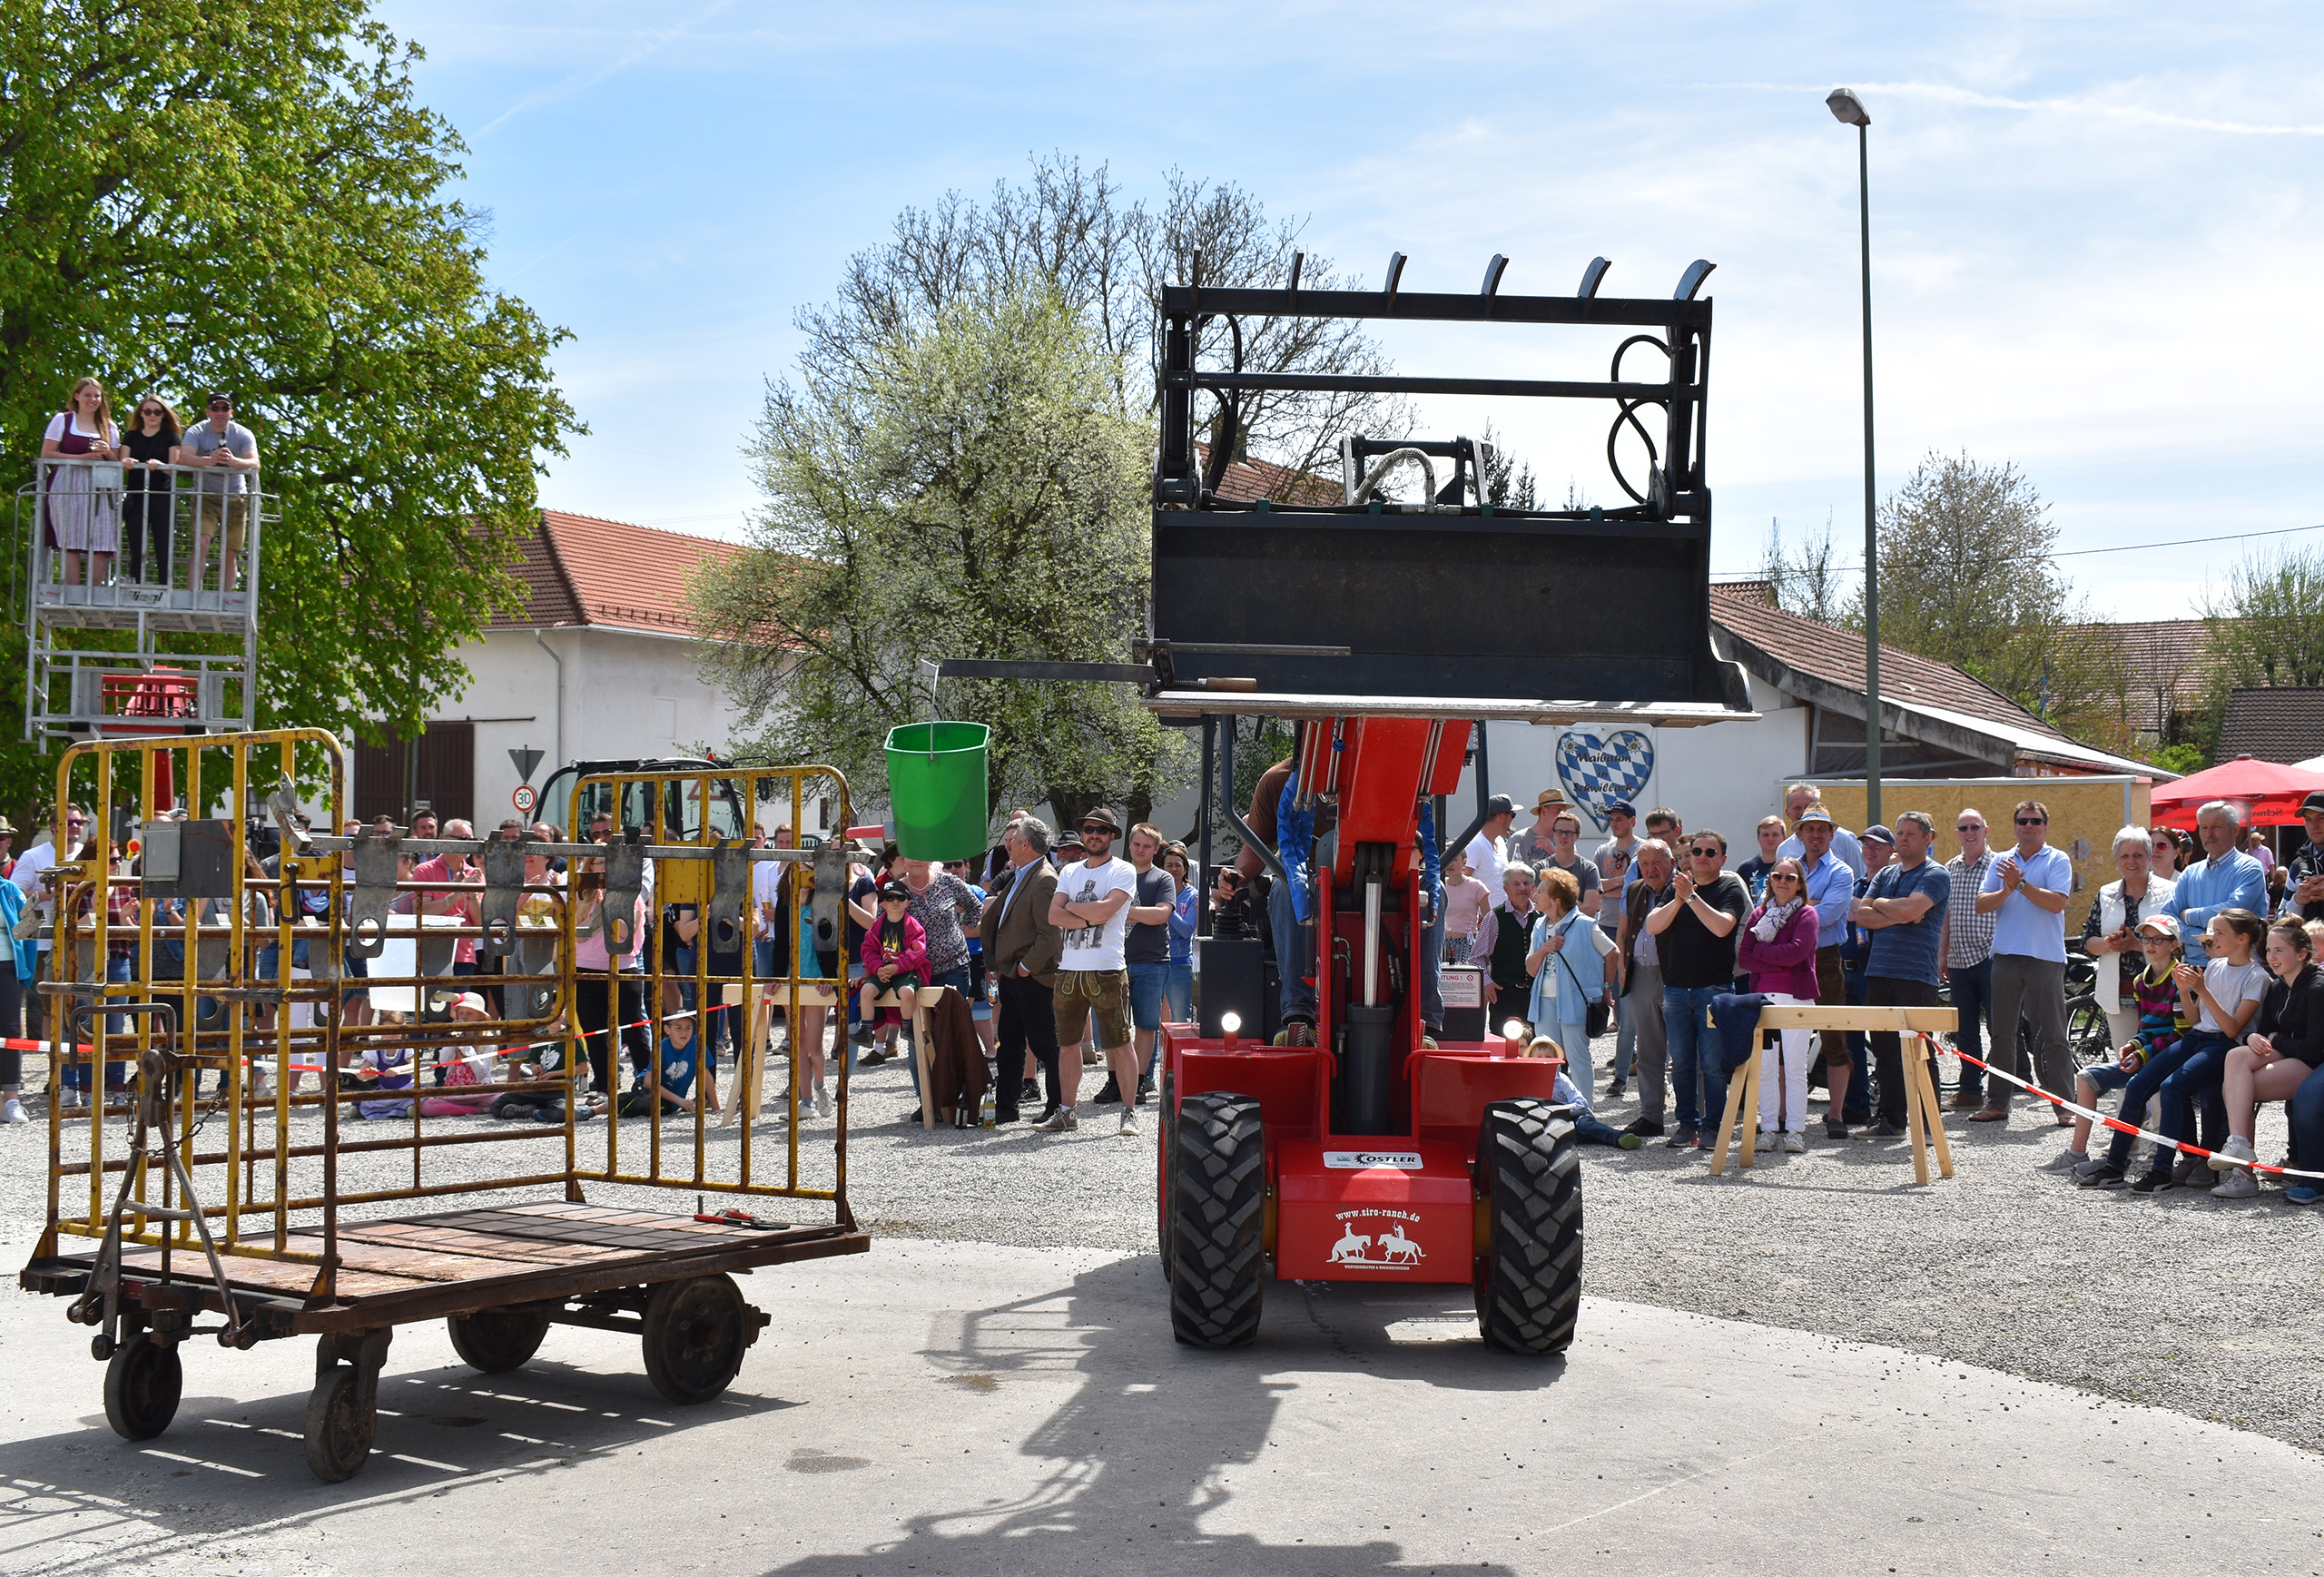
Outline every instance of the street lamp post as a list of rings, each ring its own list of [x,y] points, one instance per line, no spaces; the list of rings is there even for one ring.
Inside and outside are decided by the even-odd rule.
[[[1872,319],[1869,270],[1868,136],[1869,115],[1852,90],[1837,88],[1829,94],[1826,103],[1837,119],[1858,130],[1859,146],[1864,442],[1865,610],[1866,684],[1866,756],[1867,825],[1881,822],[1882,810],[1876,527],[1875,488]]]

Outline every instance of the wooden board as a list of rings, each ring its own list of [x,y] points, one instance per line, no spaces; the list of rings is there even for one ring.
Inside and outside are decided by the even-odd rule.
[[[399,1297],[454,1286],[487,1287],[493,1282],[578,1270],[606,1286],[668,1279],[669,1267],[693,1259],[724,1259],[739,1253],[761,1262],[779,1262],[793,1248],[838,1234],[833,1227],[798,1227],[774,1233],[697,1222],[691,1216],[623,1209],[563,1201],[546,1202],[348,1223],[340,1231],[336,1301],[341,1305],[393,1304]],[[225,1260],[230,1284],[239,1290],[303,1299],[319,1274],[314,1261],[232,1256]],[[172,1279],[207,1280],[202,1251],[180,1247],[172,1256]],[[134,1246],[124,1250],[124,1267],[148,1276],[159,1274],[161,1250]],[[320,1232],[299,1231],[286,1240],[291,1253],[320,1257],[325,1246]],[[478,1306],[491,1306],[488,1294]]]
[[[1911,1030],[1930,1033],[1955,1030],[1958,1012],[1950,1007],[1848,1006],[1827,1007],[1804,1003],[1788,1004],[1768,1003],[1762,1006],[1757,1028],[1762,1031],[1784,1029],[1848,1030],[1867,1032]],[[1706,1024],[1712,1023],[1706,1009]]]

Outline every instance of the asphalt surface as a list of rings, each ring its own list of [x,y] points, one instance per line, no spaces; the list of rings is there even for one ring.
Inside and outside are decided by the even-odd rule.
[[[1159,1277],[1148,1256],[890,1239],[867,1257],[758,1273],[743,1286],[776,1319],[721,1401],[674,1409],[645,1385],[632,1339],[560,1326],[532,1366],[488,1378],[457,1365],[439,1325],[402,1328],[389,1355],[373,1458],[355,1481],[328,1487],[308,1476],[296,1436],[312,1370],[304,1343],[186,1350],[187,1397],[171,1431],[142,1446],[117,1441],[97,1417],[95,1366],[47,1309],[0,1303],[13,1382],[0,1400],[0,1569],[28,1574],[363,1573],[736,1572],[833,1577],[896,1573],[1214,1573],[1822,1572],[2314,1572],[2324,1560],[2324,1462],[2265,1437],[1924,1356],[1600,1298],[1585,1303],[1578,1342],[1564,1360],[1519,1360],[1479,1346],[1464,1288],[1275,1287],[1258,1344],[1224,1354],[1175,1346],[1159,1317]]]
[[[849,1148],[851,1198],[877,1239],[872,1257],[756,1276],[744,1290],[779,1316],[728,1401],[679,1421],[643,1385],[632,1342],[560,1327],[540,1365],[483,1398],[434,1326],[399,1332],[389,1371],[452,1391],[353,1484],[321,1491],[276,1428],[295,1432],[311,1368],[302,1343],[188,1356],[188,1394],[213,1399],[189,1464],[119,1444],[103,1426],[84,1339],[46,1299],[0,1296],[0,1345],[17,1376],[0,1425],[17,1496],[0,1520],[30,1541],[5,1570],[133,1569],[398,1570],[409,1552],[340,1520],[416,1506],[478,1539],[567,1467],[611,1473],[604,1487],[556,1491],[556,1517],[517,1524],[595,1570],[625,1475],[649,1474],[660,1519],[685,1513],[673,1563],[734,1564],[708,1522],[749,1522],[762,1570],[981,1571],[1063,1568],[1066,1533],[1138,1541],[1124,1484],[1157,1486],[1141,1570],[1227,1558],[1346,1571],[1444,1563],[1540,1570],[1541,1550],[1491,1549],[1477,1513],[1430,1502],[1458,1540],[1401,1512],[1432,1465],[1478,1478],[1555,1466],[1555,1488],[1531,1501],[1514,1478],[1491,1493],[1492,1538],[1568,1526],[1563,1546],[1617,1570],[1650,1570],[1683,1533],[1689,1562],[1722,1569],[1779,1560],[1817,1569],[1997,1570],[2040,1552],[2174,1569],[2314,1569],[2324,1561],[2311,1453],[2324,1448],[2324,1336],[2312,1315],[2324,1263],[2319,1213],[2179,1190],[2154,1198],[2078,1190],[2032,1170],[2057,1149],[2057,1131],[2024,1110],[2007,1129],[1953,1123],[1957,1177],[1915,1188],[1904,1144],[1826,1143],[1714,1179],[1696,1152],[1585,1149],[1590,1301],[1572,1361],[1517,1366],[1478,1346],[1465,1293],[1278,1286],[1248,1355],[1189,1355],[1171,1344],[1152,1254],[1152,1133],[1128,1139],[1090,1106],[1076,1134],[907,1127],[910,1088],[897,1064],[858,1072]],[[45,1124],[0,1131],[0,1245],[21,1259],[41,1221]],[[486,1144],[429,1152],[428,1181],[486,1175],[510,1153]],[[898,1444],[862,1424],[790,1434],[793,1410],[881,1417],[907,1397]],[[408,1156],[343,1157],[343,1187],[384,1187],[409,1178]],[[1866,1488],[1882,1476],[1936,1497],[1899,1524]],[[833,1124],[802,1126],[803,1178],[828,1179]],[[1062,1379],[1078,1388],[978,1413],[961,1403]],[[1589,1498],[1604,1467],[1651,1515]],[[597,1184],[591,1198],[673,1207],[669,1194]],[[2221,1493],[2262,1486],[2221,1543]],[[783,1161],[783,1124],[757,1129],[759,1164]],[[713,1134],[704,1168],[734,1166],[735,1135]],[[665,1168],[691,1166],[690,1138],[670,1131]],[[1832,1430],[1849,1432],[1847,1471],[1830,1472]],[[433,1131],[489,1130],[489,1119],[429,1119]],[[2281,1150],[2280,1116],[2261,1123],[2261,1156]],[[643,1123],[622,1124],[625,1155],[643,1154]],[[600,1123],[585,1128],[584,1163],[603,1153]],[[553,1438],[505,1409],[571,1425]],[[1598,1394],[1620,1372],[1653,1385]],[[769,1517],[766,1487],[797,1513]],[[1841,1532],[1810,1532],[1837,1505]]]

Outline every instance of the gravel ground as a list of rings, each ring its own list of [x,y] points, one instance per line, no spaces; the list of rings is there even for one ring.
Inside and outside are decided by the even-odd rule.
[[[2324,1326],[2314,1316],[2324,1276],[2324,1211],[2290,1208],[2272,1188],[2256,1201],[2221,1201],[2191,1188],[2152,1197],[2079,1189],[2032,1169],[2055,1153],[2063,1136],[2024,1106],[2007,1129],[1949,1122],[1957,1176],[1915,1188],[1906,1143],[1813,1138],[1805,1156],[1763,1156],[1753,1171],[1709,1177],[1707,1156],[1649,1145],[1635,1153],[1585,1148],[1591,1294],[1925,1352],[2261,1431],[2309,1450],[2324,1450]],[[1087,1106],[1078,1133],[1038,1136],[1027,1128],[926,1132],[900,1121],[913,1099],[901,1063],[858,1070],[849,1147],[851,1197],[859,1219],[877,1234],[1010,1244],[1150,1250],[1154,1237],[1152,1127],[1133,1141]],[[27,1247],[42,1224],[44,1123],[0,1130],[0,1236]],[[428,1180],[484,1176],[507,1161],[498,1146],[469,1146],[429,1153]],[[409,1178],[409,1158],[373,1154],[342,1158],[343,1188],[387,1188]],[[803,1179],[828,1180],[832,1124],[809,1121],[801,1136]],[[592,1199],[672,1207],[666,1192],[592,1184]],[[2258,1146],[2264,1158],[2283,1150],[2281,1108],[2264,1109]],[[704,1163],[714,1175],[735,1163],[733,1132],[713,1136]],[[780,1160],[779,1125],[760,1129],[759,1166]],[[585,1127],[584,1164],[603,1154],[603,1123]],[[665,1170],[682,1166],[691,1136],[671,1133]],[[641,1153],[644,1123],[623,1124],[624,1156]],[[1601,1104],[1600,1115],[1620,1127],[1636,1109],[1628,1102]],[[430,1119],[436,1130],[490,1128],[489,1119]],[[774,1213],[812,1220],[818,1207],[790,1206]],[[1596,1046],[1598,1067],[1610,1067],[1610,1037]]]

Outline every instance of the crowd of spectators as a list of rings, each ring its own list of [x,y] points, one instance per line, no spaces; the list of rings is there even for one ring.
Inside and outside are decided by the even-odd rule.
[[[2041,1167],[2085,1186],[2151,1192],[2202,1180],[2229,1198],[2256,1194],[2253,1112],[2265,1101],[2290,1101],[2295,1168],[2324,1170],[2324,793],[2303,807],[2308,843],[2288,860],[2261,859],[2235,804],[2203,805],[2189,848],[2163,828],[2123,827],[2071,950],[2065,919],[2075,877],[2038,798],[2015,803],[2001,849],[1979,810],[1959,812],[1947,859],[1932,816],[1908,809],[1886,825],[1839,828],[1813,784],[1799,784],[1755,827],[1748,858],[1669,807],[1610,806],[1607,835],[1584,853],[1581,814],[1550,790],[1519,833],[1515,803],[1497,797],[1472,841],[1445,853],[1428,922],[1430,989],[1443,966],[1473,966],[1491,1023],[1564,1060],[1561,1091],[1603,1143],[1709,1148],[1732,1071],[1709,1011],[1719,998],[1748,991],[1776,1003],[1954,1006],[1960,1070],[1950,1107],[1971,1122],[2007,1124],[2021,1079],[2087,1108],[2119,1092],[2120,1119],[2214,1153],[2191,1158],[2116,1130],[2095,1150],[2092,1119],[2036,1101],[2067,1142]],[[846,1021],[808,1005],[787,1028],[800,1052],[802,1114],[830,1117],[829,1060],[887,1061],[913,1019],[916,993],[939,986],[970,1002],[980,1050],[992,1060],[990,1120],[1059,1134],[1079,1127],[1084,1069],[1105,1074],[1091,1104],[1130,1135],[1153,1091],[1163,1023],[1194,1017],[1204,908],[1264,913],[1279,958],[1281,1041],[1313,1043],[1314,976],[1295,957],[1304,917],[1251,848],[1203,880],[1187,849],[1145,822],[1129,827],[1098,806],[1061,839],[1029,811],[1015,812],[989,858],[947,865],[903,858],[892,846],[850,867],[846,900],[824,915],[802,863],[758,865],[748,931],[754,976],[831,981]],[[599,860],[556,861],[529,854],[517,941],[506,960],[480,959],[474,939],[419,936],[418,972],[453,987],[410,1014],[457,1050],[436,1060],[439,1084],[556,1078],[563,1025],[522,1044],[470,1044],[463,1024],[546,1013],[547,993],[524,1000],[489,977],[542,974],[554,960],[556,909],[573,874],[580,972],[574,1010],[592,1099],[583,1113],[718,1110],[717,1060],[745,1042],[740,1010],[716,988],[698,1003],[689,976],[742,976],[741,941],[718,951],[691,903],[656,903],[650,871],[630,916],[605,916]],[[1896,1033],[1798,1030],[1764,1037],[1758,1126],[1769,1148],[1904,1137],[1905,1051]],[[126,875],[135,867],[74,809],[20,855],[0,820],[0,922],[52,902],[42,878],[64,846]],[[41,1034],[40,997],[23,989],[94,927],[86,900],[51,940],[16,940],[0,970],[0,1021],[11,1037]],[[458,852],[407,863],[400,910],[471,929],[480,923],[481,866]],[[202,940],[189,961],[185,925],[222,927],[225,901],[154,900],[156,979],[224,975],[223,944]],[[81,974],[132,979],[140,896],[125,882],[108,894],[106,959],[72,957]],[[2079,1068],[2068,1038],[2067,970],[2071,952],[2087,958],[2107,1054]],[[423,1112],[564,1119],[553,1097],[422,1092]],[[274,977],[275,870],[253,861],[247,883],[252,976]],[[0,1052],[0,1122],[24,1122],[20,1051]],[[374,1021],[359,958],[340,960],[346,1022]],[[386,1053],[353,1072],[374,1091],[407,1090],[418,1073]],[[1276,764],[1254,794],[1253,829],[1268,840],[1289,763]],[[55,1082],[63,1105],[86,1105],[100,1070],[75,1062]],[[510,820],[494,835],[547,846],[560,829]],[[1635,1088],[1638,1117],[1617,1130],[1594,1113]],[[300,891],[293,929],[320,927],[326,898]],[[650,925],[668,988],[649,997]],[[304,938],[294,944],[293,975],[320,972]],[[615,1088],[615,1042],[625,1050],[631,1085]],[[1426,1031],[1442,1034],[1442,1000],[1430,991]],[[759,829],[754,841],[792,846],[790,829]],[[114,1062],[101,1074],[117,1094],[128,1069]],[[412,1093],[362,1103],[405,1111]],[[2316,1190],[2297,1178],[2286,1197],[2312,1203]],[[599,815],[586,837],[608,840],[614,822]],[[475,829],[452,820],[441,835],[468,841]]]
[[[1646,812],[1643,841],[1633,804],[1610,807],[1610,838],[1586,859],[1579,852],[1580,821],[1556,789],[1539,796],[1529,831],[1512,837],[1515,803],[1494,799],[1473,842],[1445,862],[1446,962],[1476,962],[1494,1021],[1512,1013],[1561,1048],[1587,1099],[1595,1072],[1581,1008],[1605,1002],[1620,1029],[1603,1093],[1617,1099],[1635,1079],[1640,1113],[1626,1132],[1681,1148],[1709,1148],[1730,1074],[1708,1026],[1712,1001],[1746,990],[1779,1003],[1954,1007],[1961,1071],[1950,1105],[1972,1122],[2007,1124],[2021,1079],[2085,1107],[2120,1089],[2121,1119],[2214,1153],[2205,1161],[2150,1142],[2145,1169],[2130,1176],[2137,1138],[2118,1131],[2096,1160],[2087,1151],[2093,1122],[2045,1101],[2034,1105],[2072,1138],[2041,1166],[2087,1186],[2151,1192],[2224,1174],[2212,1191],[2227,1198],[2254,1196],[2253,1109],[2270,1099],[2290,1101],[2295,1169],[2324,1169],[2324,800],[2319,793],[2304,806],[2308,844],[2280,865],[2234,803],[2204,804],[2192,839],[2163,828],[2123,827],[2112,844],[2118,876],[2093,893],[2073,950],[2088,959],[2108,1054],[2077,1069],[2068,1034],[2068,909],[2075,881],[2070,857],[2049,843],[2049,808],[2034,798],[2013,805],[2008,844],[1995,851],[1982,812],[1961,811],[1945,859],[1934,817],[1915,809],[1858,832],[1838,827],[1814,784],[1797,783],[1754,829],[1755,855],[1731,863],[1727,838],[1662,806]],[[1765,1038],[1758,1124],[1762,1144],[1805,1151],[1810,1088],[1827,1091],[1822,1133],[1831,1142],[1905,1137],[1904,1051],[1897,1033],[1789,1030]],[[1575,946],[1584,910],[1610,927],[1609,945]],[[2309,1179],[2293,1179],[2287,1198],[2313,1203]]]

